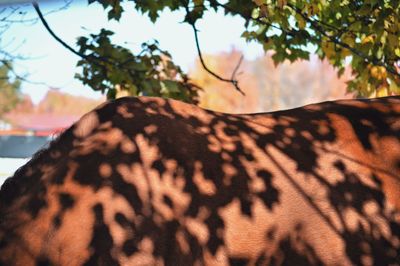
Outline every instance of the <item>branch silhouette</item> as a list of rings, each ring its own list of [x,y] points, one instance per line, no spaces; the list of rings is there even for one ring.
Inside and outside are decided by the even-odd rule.
[[[197,52],[202,66],[206,71],[214,77],[221,81],[230,83],[234,86],[236,90],[242,94],[244,97],[245,93],[240,89],[238,81],[235,77],[237,72],[243,60],[243,56],[242,55],[240,59],[234,70],[230,79],[224,78],[219,75],[210,69],[206,64],[203,57],[199,43],[198,30],[195,24],[195,21],[189,19],[187,22],[190,24],[193,30],[194,34]],[[189,17],[190,11],[188,5],[185,5],[186,15],[188,17]]]

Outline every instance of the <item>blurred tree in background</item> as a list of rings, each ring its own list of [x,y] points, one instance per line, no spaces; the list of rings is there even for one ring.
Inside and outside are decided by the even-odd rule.
[[[8,62],[2,62],[0,66],[0,118],[2,118],[4,114],[8,112],[17,106],[22,100],[22,95],[20,91],[20,86],[21,82],[17,79],[12,77],[12,63]]]
[[[194,82],[205,89],[200,94],[200,106],[208,109],[231,113],[249,113],[271,111],[292,108],[316,102],[341,98],[353,98],[355,93],[346,93],[346,81],[351,79],[351,71],[349,67],[341,77],[337,77],[335,69],[331,66],[327,60],[321,61],[314,55],[308,60],[298,60],[292,63],[285,62],[275,67],[272,57],[268,55],[251,60],[244,60],[241,64],[241,71],[237,73],[237,78],[246,97],[240,97],[240,93],[233,91],[229,84],[218,80],[210,76],[202,67],[199,60],[189,74]],[[227,75],[233,71],[236,62],[244,55],[239,51],[234,49],[230,52],[211,55],[204,55],[204,61],[220,74]]]
[[[33,111],[39,113],[45,113],[59,115],[63,115],[67,114],[74,115],[82,115],[90,111],[102,103],[105,100],[103,99],[96,100],[79,96],[70,95],[70,94],[63,93],[55,89],[50,89],[47,93],[43,99],[34,107]]]

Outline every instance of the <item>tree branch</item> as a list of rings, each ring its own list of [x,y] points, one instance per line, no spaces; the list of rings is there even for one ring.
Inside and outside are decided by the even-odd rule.
[[[92,56],[88,56],[75,50],[55,34],[49,26],[42,13],[41,12],[37,2],[32,3],[42,23],[47,30],[53,38],[61,44],[61,45],[74,54],[90,62],[99,67],[104,71],[106,71],[106,69],[104,65],[100,64],[97,60],[101,61],[105,63],[113,64],[113,62],[111,62],[105,58],[96,57]]]
[[[126,71],[132,76],[136,72],[146,72],[139,69],[132,70],[126,64],[135,59],[130,58],[121,63],[114,61],[112,57],[103,57],[99,56],[87,55],[83,53],[76,50],[70,46],[54,33],[48,24],[40,10],[39,6],[37,2],[32,2],[33,5],[42,23],[51,36],[65,48],[74,54],[87,61],[95,65],[103,70],[105,77],[108,71],[106,67],[103,63],[111,65],[121,70],[121,69]],[[184,80],[183,85],[191,85]],[[196,86],[191,86],[194,87]]]
[[[198,54],[202,67],[210,74],[214,77],[221,81],[231,83],[235,88],[235,89],[243,95],[245,95],[245,93],[241,90],[239,86],[238,81],[235,77],[237,71],[243,59],[242,56],[240,59],[232,74],[231,78],[229,79],[224,78],[217,74],[208,67],[205,62],[202,54],[199,42],[198,31],[197,27],[196,29],[195,21],[188,21],[192,28],[194,33],[195,41]],[[186,4],[185,7],[187,16],[190,13],[189,8]]]
[[[241,55],[239,60],[233,72],[232,71],[231,80],[232,80],[234,79],[239,68],[244,58],[244,57],[245,56]]]
[[[60,38],[55,34],[49,26],[42,13],[37,2],[33,2],[32,4],[39,17],[39,18],[46,29],[55,40],[57,41],[64,47],[70,51],[74,54],[88,61],[90,61],[96,64],[99,64],[91,59],[93,59],[93,58],[77,51],[70,46],[66,43]]]

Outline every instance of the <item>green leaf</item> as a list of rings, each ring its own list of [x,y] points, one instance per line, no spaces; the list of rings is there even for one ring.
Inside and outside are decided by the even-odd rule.
[[[162,86],[164,85],[167,91],[174,93],[176,93],[180,91],[178,84],[176,81],[169,80],[165,80],[161,82]]]
[[[116,92],[118,92],[114,89],[111,89],[107,91],[107,99],[115,99],[116,97]]]

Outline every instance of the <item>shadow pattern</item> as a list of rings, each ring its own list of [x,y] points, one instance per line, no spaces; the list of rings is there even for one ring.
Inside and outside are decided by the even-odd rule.
[[[106,103],[88,114],[61,135],[47,148],[39,152],[2,185],[0,192],[0,265],[400,265],[400,97],[390,97],[371,100],[350,100],[322,103],[280,112],[239,115],[216,113],[176,101],[157,98],[143,97],[139,98],[122,98]]]

